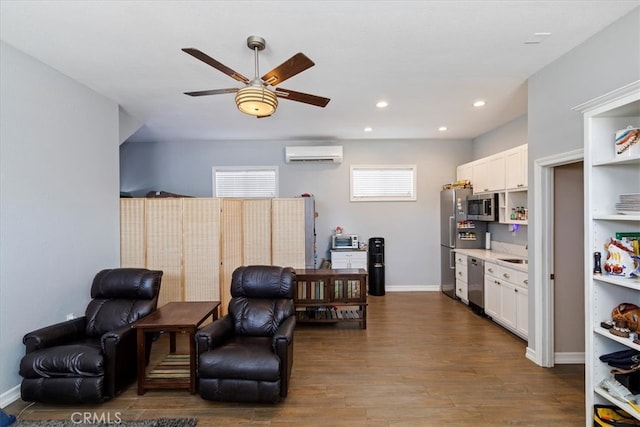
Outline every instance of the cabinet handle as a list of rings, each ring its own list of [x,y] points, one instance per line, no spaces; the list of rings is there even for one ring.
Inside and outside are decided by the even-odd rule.
[[[494,273],[492,272],[495,271],[491,268],[488,268],[488,272]]]
[[[510,278],[510,275],[507,273],[503,273],[503,277],[507,278],[506,279]]]
[[[528,285],[528,279],[526,279],[523,281],[525,285]]]
[[[518,289],[514,289],[514,290],[517,294],[518,290]]]
[[[494,281],[495,284],[500,285],[500,282],[498,281]]]

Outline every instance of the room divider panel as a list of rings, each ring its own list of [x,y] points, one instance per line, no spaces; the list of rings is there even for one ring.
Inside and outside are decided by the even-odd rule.
[[[172,301],[193,301],[216,300],[221,301],[221,315],[226,313],[232,272],[239,266],[255,264],[288,266],[300,269],[305,267],[305,202],[304,198],[258,199],[202,198],[121,198],[121,267],[141,267],[165,271],[159,302],[160,306]]]

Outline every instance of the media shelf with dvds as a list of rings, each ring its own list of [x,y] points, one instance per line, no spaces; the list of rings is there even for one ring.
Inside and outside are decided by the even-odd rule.
[[[355,322],[359,323],[362,329],[366,329],[367,303],[367,271],[363,269],[302,269],[296,270],[297,286],[294,301],[296,308],[296,318],[299,323],[326,323]]]

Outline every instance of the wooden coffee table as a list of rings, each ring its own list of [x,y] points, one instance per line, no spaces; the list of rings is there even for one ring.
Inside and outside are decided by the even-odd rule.
[[[171,302],[163,306],[151,314],[133,324],[133,328],[137,329],[137,354],[138,364],[137,368],[138,390],[139,395],[145,394],[145,390],[159,388],[184,388],[189,390],[192,395],[196,393],[196,361],[195,334],[201,324],[212,315],[212,320],[217,319],[220,301],[205,301],[203,302]],[[170,353],[175,355],[176,349],[175,333],[187,333],[189,337],[189,353],[188,357],[189,369],[188,377],[175,376],[147,378],[146,371],[146,346],[145,333],[170,332]]]

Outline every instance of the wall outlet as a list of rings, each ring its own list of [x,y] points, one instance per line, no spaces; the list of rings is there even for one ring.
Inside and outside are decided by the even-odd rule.
[[[75,314],[73,313],[68,313],[66,316],[66,320],[72,320],[76,318]]]

